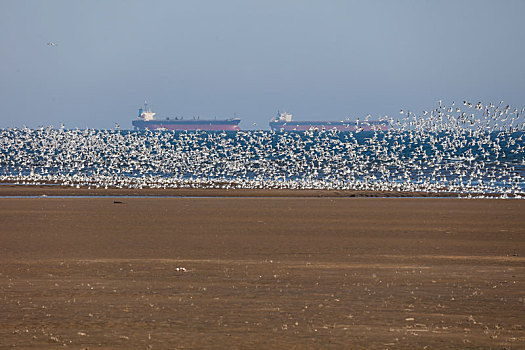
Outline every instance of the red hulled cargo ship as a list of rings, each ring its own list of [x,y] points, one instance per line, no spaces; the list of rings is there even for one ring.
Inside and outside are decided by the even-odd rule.
[[[270,126],[273,131],[297,131],[320,130],[355,131],[387,130],[391,128],[387,123],[380,121],[375,121],[367,120],[360,122],[359,120],[355,121],[344,120],[338,121],[293,121],[291,113],[278,113],[278,115],[270,120]]]
[[[238,118],[222,119],[224,120],[214,119],[201,119],[199,118],[185,119],[181,117],[177,117],[173,119],[167,118],[163,120],[155,118],[156,113],[152,112],[145,102],[144,108],[140,108],[139,111],[138,119],[133,121],[132,124],[136,130],[186,130],[190,131],[194,130],[215,131],[236,131],[240,130],[238,124],[242,121]]]

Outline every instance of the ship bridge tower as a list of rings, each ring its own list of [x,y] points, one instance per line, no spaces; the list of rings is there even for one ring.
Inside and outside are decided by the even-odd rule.
[[[145,121],[154,120],[155,118],[156,113],[152,112],[148,107],[147,101],[145,101],[144,104],[144,108],[140,108],[139,111],[139,118],[144,120]]]
[[[278,111],[276,117],[272,118],[271,122],[291,122],[292,120],[292,114],[288,113],[285,112],[281,113]]]

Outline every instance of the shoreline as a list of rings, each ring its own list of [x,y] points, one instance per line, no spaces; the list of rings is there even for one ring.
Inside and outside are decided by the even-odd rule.
[[[80,197],[84,196],[93,197],[213,197],[268,197],[313,198],[317,197],[324,198],[334,197],[339,198],[368,198],[372,197],[379,198],[467,198],[469,194],[462,194],[450,192],[422,192],[388,191],[346,190],[304,190],[282,189],[224,189],[202,188],[175,188],[165,189],[145,188],[141,189],[119,188],[97,189],[81,187],[64,186],[59,184],[53,185],[34,185],[2,184],[0,188],[0,197],[64,197],[69,196]],[[495,194],[486,194],[483,196],[492,197],[500,196]]]

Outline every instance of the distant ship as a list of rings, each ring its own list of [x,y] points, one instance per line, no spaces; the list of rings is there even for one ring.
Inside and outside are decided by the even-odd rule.
[[[233,118],[220,120],[216,119],[202,119],[198,118],[186,119],[180,117],[172,119],[168,118],[164,120],[156,119],[155,117],[156,113],[152,112],[148,107],[145,101],[144,108],[139,109],[138,119],[133,121],[132,124],[136,130],[186,130],[191,131],[195,130],[216,131],[236,131],[240,130],[238,124],[242,121],[238,118]]]
[[[373,121],[369,120],[361,121],[346,121],[342,120],[338,121],[292,121],[292,114],[288,113],[278,113],[277,116],[272,118],[269,123],[272,130],[277,131],[296,131],[319,130],[355,131],[386,130],[390,129],[390,127],[387,123],[380,121]]]

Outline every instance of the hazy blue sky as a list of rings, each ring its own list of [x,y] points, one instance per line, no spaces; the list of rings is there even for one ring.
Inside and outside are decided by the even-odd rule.
[[[503,100],[515,107],[525,107],[525,1],[423,1],[311,1],[303,0],[255,1],[242,0],[204,1],[116,1],[0,0],[0,127],[43,126],[65,123],[67,127],[113,128],[116,121],[124,128],[129,128],[145,98],[159,117],[185,116],[230,117],[235,113],[242,118],[241,128],[268,128],[268,121],[278,110],[292,112],[295,119],[341,120],[347,117],[388,115],[398,117],[400,108],[418,111],[436,106],[437,99],[491,102]],[[47,46],[46,42],[56,42],[59,46]]]

